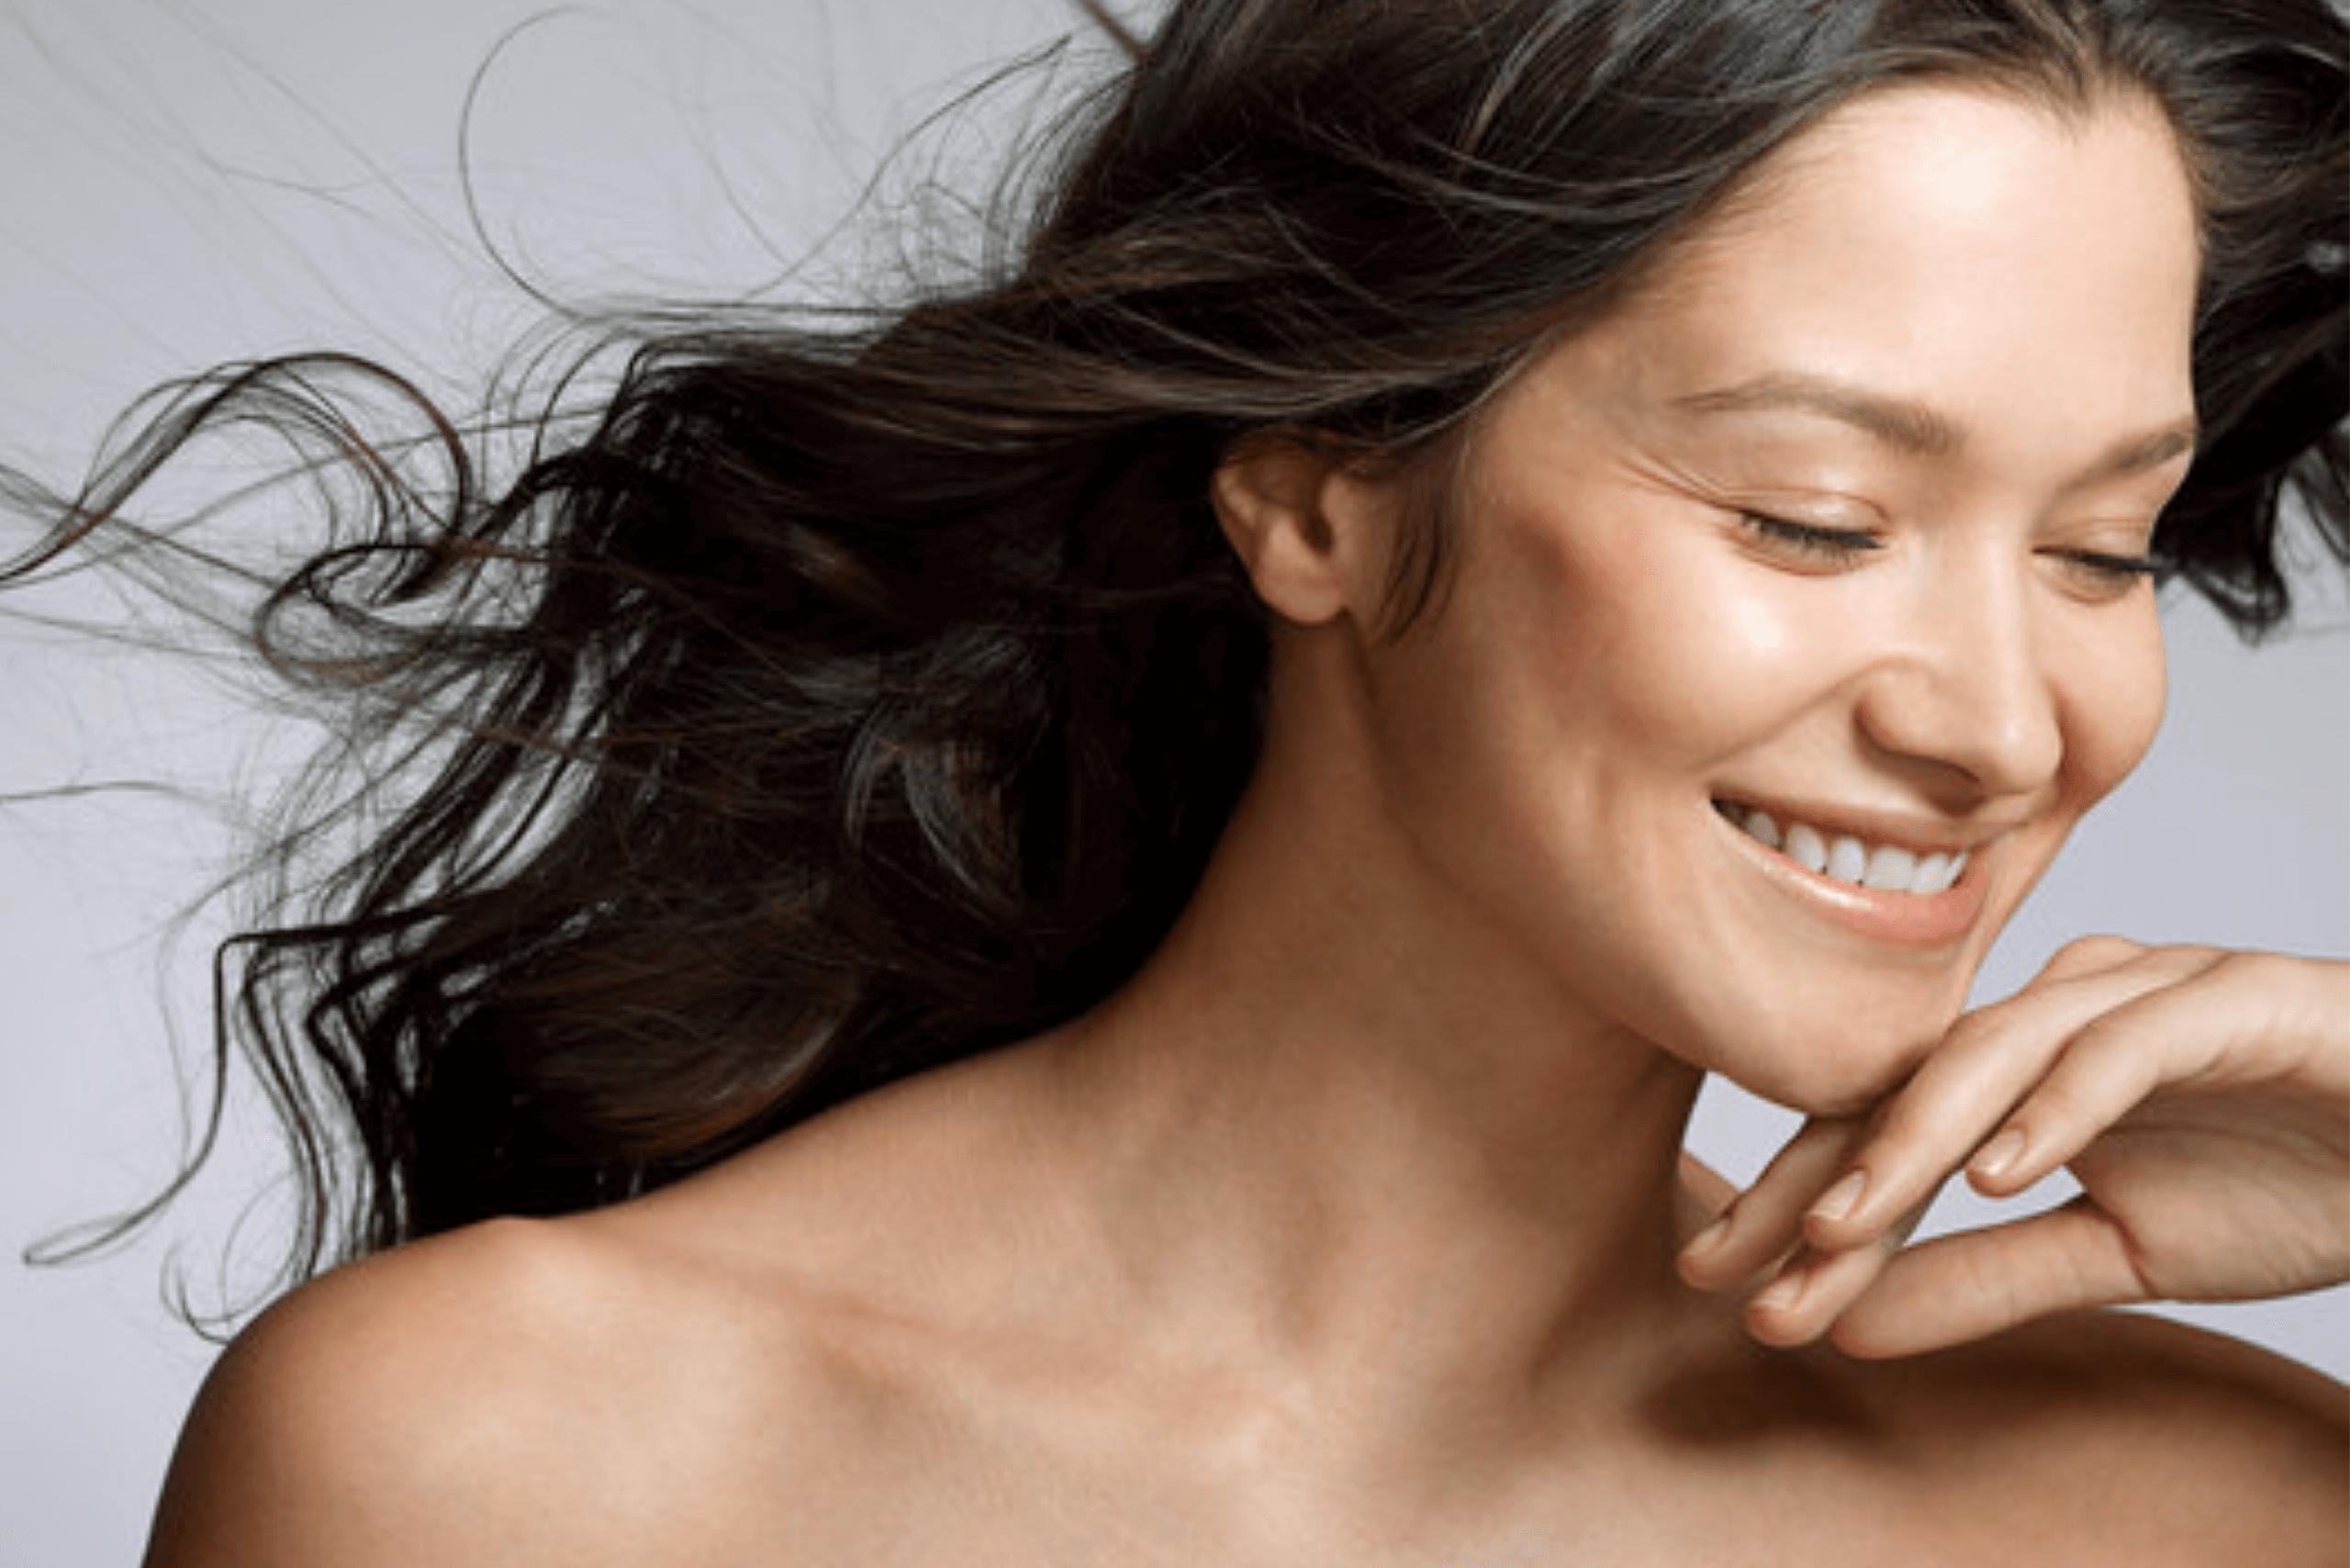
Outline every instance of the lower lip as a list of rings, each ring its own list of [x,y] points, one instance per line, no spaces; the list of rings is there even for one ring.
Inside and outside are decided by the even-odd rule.
[[[1941,946],[1956,940],[1975,924],[1984,903],[1986,876],[1983,855],[1971,856],[1959,879],[1940,894],[1921,895],[1870,889],[1818,874],[1709,812],[1720,830],[1730,836],[1752,863],[1781,890],[1829,921],[1874,941],[1919,947]]]

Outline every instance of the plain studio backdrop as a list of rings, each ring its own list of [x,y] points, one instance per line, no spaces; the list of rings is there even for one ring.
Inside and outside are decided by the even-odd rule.
[[[538,0],[406,0],[399,6],[321,5],[316,0],[11,0],[0,26],[0,458],[56,480],[77,477],[108,420],[150,385],[218,362],[300,348],[341,345],[421,377],[455,405],[539,315],[488,254],[563,298],[744,297],[775,286],[855,203],[884,151],[999,62],[1086,24],[1062,0],[611,0],[546,11]],[[208,1029],[207,954],[218,920],[201,915],[173,941],[173,918],[230,862],[234,840],[213,798],[271,777],[298,741],[272,729],[207,662],[138,652],[0,615],[0,793],[168,779],[178,793],[124,788],[0,804],[0,1565],[39,1567],[133,1562],[178,1421],[212,1350],[171,1316],[157,1291],[170,1243],[180,1241],[198,1302],[218,1294],[221,1244],[242,1223],[265,1243],[274,1222],[265,1124],[233,1116],[221,1164],[140,1244],[74,1266],[27,1268],[17,1253],[66,1226],[133,1205],[173,1170]],[[2321,588],[2296,636],[2247,652],[2197,602],[2167,604],[2175,677],[2168,728],[2137,777],[2089,823],[2003,944],[1978,994],[2009,991],[2065,938],[2092,931],[2340,956],[2350,948],[2350,609]],[[2186,1314],[2350,1374],[2350,1293]],[[1698,1148],[1743,1181],[1793,1124],[1784,1113],[1709,1089],[1695,1137]],[[1017,87],[974,116],[937,183],[976,191],[1031,95]],[[84,580],[0,601],[133,629],[133,609]],[[833,287],[888,261],[887,247],[834,249]],[[1101,40],[1090,37],[1060,67],[1063,91],[1102,68]],[[1953,1194],[1931,1223],[1963,1223],[1982,1206]]]

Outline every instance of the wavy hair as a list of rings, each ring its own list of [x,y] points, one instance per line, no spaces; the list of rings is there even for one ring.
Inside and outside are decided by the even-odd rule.
[[[2193,350],[2203,445],[2154,539],[2158,558],[2252,633],[2284,616],[2279,500],[2295,491],[2332,554],[2350,559],[2346,28],[2322,0],[1180,0],[1116,78],[1076,104],[1024,174],[1021,238],[979,277],[880,319],[730,309],[644,334],[589,420],[549,414],[511,481],[489,484],[476,442],[387,370],[324,354],[222,370],[146,409],[22,572],[105,529],[173,457],[207,434],[257,421],[344,478],[328,543],[259,603],[250,640],[285,678],[339,706],[337,751],[280,845],[273,913],[221,949],[221,1059],[241,1047],[287,1121],[307,1199],[287,1274],[494,1215],[571,1212],[658,1187],[870,1087],[1037,1032],[1090,1008],[1135,971],[1186,902],[1258,755],[1265,620],[1214,526],[1207,480],[1238,442],[1296,438],[1424,477],[1393,590],[1397,624],[1430,609],[1445,581],[1447,476],[1472,410],[1539,348],[1636,281],[1788,140],[1856,95],[1901,82],[1972,82],[2076,113],[2117,92],[2150,96],[2176,126],[2202,205],[2207,262]]]

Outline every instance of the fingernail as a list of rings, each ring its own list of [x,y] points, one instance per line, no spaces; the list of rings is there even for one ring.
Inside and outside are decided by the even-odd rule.
[[[1694,1260],[1704,1256],[1718,1249],[1727,1238],[1731,1227],[1731,1217],[1726,1214],[1714,1221],[1691,1238],[1684,1247],[1681,1254],[1684,1258]]]
[[[1798,1303],[1808,1282],[1807,1272],[1799,1269],[1794,1269],[1783,1273],[1753,1299],[1752,1306],[1760,1310],[1775,1313],[1791,1309]]]
[[[1867,1172],[1855,1170],[1832,1185],[1814,1204],[1809,1211],[1810,1217],[1828,1222],[1841,1221],[1856,1210],[1868,1184]]]
[[[2026,1137],[2021,1129],[2011,1127],[2001,1132],[1977,1153],[1972,1164],[1975,1170],[1984,1177],[1998,1178],[2018,1163],[2026,1147]]]

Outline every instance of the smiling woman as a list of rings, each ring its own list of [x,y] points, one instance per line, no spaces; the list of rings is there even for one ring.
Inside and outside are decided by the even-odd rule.
[[[1956,1014],[1987,945],[2076,823],[2144,754],[2161,712],[2162,649],[2150,583],[2087,562],[2141,558],[2188,456],[2114,473],[2109,455],[2182,424],[2198,273],[2195,212],[2172,138],[2154,111],[2123,103],[2077,127],[2005,94],[1918,89],[1855,104],[1757,174],[1769,201],[1544,356],[1483,413],[1467,445],[1453,593],[1472,606],[1371,655],[1362,699],[1383,744],[1376,763],[1321,742],[1344,774],[1380,779],[1394,833],[1482,873],[1495,906],[1481,919],[1455,907],[1452,927],[1537,936],[1539,967],[1584,1003],[1629,987],[1614,1018],[1643,1039],[1783,1103],[1815,1112],[1871,1103],[1904,1078]],[[1763,814],[1784,838],[1775,849],[1725,831],[1724,807]],[[1951,882],[1930,897],[1910,892],[1916,860],[1939,857]],[[1306,727],[1350,705],[1337,689],[1295,703]],[[1394,888],[1372,902],[1442,908],[1432,890]]]
[[[299,1563],[1635,1562],[2318,1561],[2340,1552],[2345,1410],[2327,1378],[2217,1336],[2084,1308],[2307,1292],[2350,1276],[2350,966],[2267,954],[2077,943],[2008,1002],[1966,1011],[1990,946],[2078,823],[2148,752],[2165,701],[2154,573],[2183,574],[2253,626],[2281,609],[2276,521],[2289,492],[2335,555],[2350,554],[2343,404],[2346,28],[2317,0],[2231,11],[2096,0],[1815,5],[1643,0],[1181,0],[1060,129],[1017,242],[962,282],[854,319],[761,306],[653,321],[616,385],[537,425],[519,472],[482,485],[453,424],[376,435],[353,399],[413,392],[364,364],[308,356],[201,381],[68,504],[33,564],[114,544],[124,505],[209,433],[246,423],[319,441],[304,476],[348,474],[337,539],[267,599],[255,634],[277,668],[343,709],[336,756],[363,758],[355,805],[290,823],[288,903],[227,949],[243,1041],[287,1115],[308,1201],[288,1292],[220,1359],[189,1419],[150,1549],[156,1565]],[[1681,1153],[1708,1074],[1809,1118],[1742,1197]],[[1998,1194],[2068,1164],[2082,1195],[2051,1215],[1904,1247],[1919,1205],[1953,1171]],[[136,531],[122,550],[165,578],[203,557]]]

